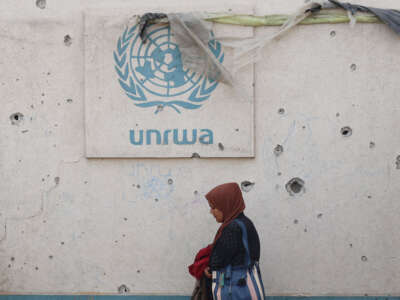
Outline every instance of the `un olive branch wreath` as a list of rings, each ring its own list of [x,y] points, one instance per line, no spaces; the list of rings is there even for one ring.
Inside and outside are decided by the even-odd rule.
[[[204,77],[201,83],[194,87],[188,98],[190,102],[181,100],[165,101],[149,101],[140,85],[136,83],[131,74],[130,69],[128,49],[131,41],[135,34],[138,25],[135,25],[130,28],[127,27],[123,33],[118,39],[116,49],[113,53],[115,65],[115,69],[118,76],[118,81],[127,96],[134,101],[136,106],[141,107],[157,107],[155,113],[157,113],[165,107],[170,107],[179,113],[180,113],[179,107],[187,109],[196,109],[202,106],[201,103],[208,99],[217,86],[218,82],[203,76]],[[217,40],[210,40],[208,44],[210,50],[221,63],[224,61],[224,56],[221,45]]]

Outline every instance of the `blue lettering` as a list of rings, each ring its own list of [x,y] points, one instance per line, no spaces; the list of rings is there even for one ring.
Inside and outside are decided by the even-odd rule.
[[[198,141],[202,144],[213,144],[213,131],[209,129],[197,129],[192,129],[192,134],[193,135],[189,136],[188,129],[167,129],[160,132],[159,130],[153,129],[141,130],[135,130],[131,129],[129,133],[130,139],[130,143],[133,145],[144,145],[144,134],[146,139],[146,145],[150,145],[154,144],[161,145],[168,145],[170,136],[173,140],[173,143],[177,145],[190,145],[194,144]],[[199,139],[197,132],[199,130]]]
[[[213,132],[211,130],[207,129],[201,129],[201,132],[206,132],[206,133],[200,136],[199,139],[200,143],[205,144],[213,144]],[[205,140],[208,139],[208,141]]]
[[[151,144],[151,134],[154,133],[156,134],[156,144],[161,144],[161,135],[159,131],[157,130],[149,129],[151,130],[146,130],[146,144],[149,145]]]
[[[169,133],[172,131],[168,129],[169,130],[165,130],[163,134],[163,143],[164,145],[168,145],[168,133]]]
[[[137,143],[135,140],[135,130],[130,130],[130,140],[131,144],[136,145],[142,145],[143,143],[143,130],[140,130],[139,133],[139,140]]]
[[[187,138],[187,129],[184,129],[183,132],[183,137],[181,141],[178,140],[178,129],[174,129],[174,143],[178,145],[182,145],[193,144],[196,142],[197,136],[197,130],[195,129],[192,130],[192,139],[190,142]]]

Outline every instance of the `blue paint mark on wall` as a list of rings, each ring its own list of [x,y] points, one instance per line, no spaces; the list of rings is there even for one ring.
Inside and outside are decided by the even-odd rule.
[[[138,190],[140,199],[152,199],[150,200],[159,199],[170,199],[171,196],[174,190],[174,184],[170,184],[170,180],[174,178],[171,169],[164,170],[157,165],[149,165],[141,163],[138,163],[132,166],[132,170],[128,175],[136,178],[135,183],[136,187],[141,186]]]

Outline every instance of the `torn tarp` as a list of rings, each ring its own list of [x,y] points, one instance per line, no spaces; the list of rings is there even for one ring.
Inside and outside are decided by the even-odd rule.
[[[392,9],[384,9],[364,6],[347,3],[342,3],[336,0],[330,0],[328,1],[334,4],[338,7],[342,8],[348,11],[353,15],[357,12],[368,12],[373,14],[377,17],[384,23],[386,24],[393,30],[398,34],[400,34],[400,11]]]
[[[210,79],[220,81],[229,85],[233,86],[233,79],[230,73],[218,60],[209,49],[209,42],[214,39],[211,32],[211,24],[205,22],[200,14],[190,13],[182,13],[176,14],[172,13],[167,16],[175,39],[179,46],[183,65],[192,70],[206,75]]]
[[[139,33],[141,40],[142,38],[143,43],[145,43],[147,38],[146,31],[147,28],[151,23],[152,22],[157,19],[167,18],[167,15],[163,13],[147,13],[140,17],[138,24],[139,24]]]
[[[280,29],[277,33],[256,38],[249,38],[229,40],[221,40],[211,34],[211,23],[203,21],[204,17],[199,13],[171,13],[167,15],[170,27],[176,41],[179,46],[182,62],[185,67],[205,75],[212,80],[216,80],[228,84],[236,90],[236,94],[241,94],[241,97],[245,96],[239,82],[235,81],[235,73],[244,66],[254,63],[261,58],[260,52],[267,43],[287,32],[313,12],[311,9],[324,7],[313,2],[305,5],[295,12]],[[210,52],[208,43],[216,38],[224,45],[234,49],[234,60],[233,65],[229,70]],[[145,34],[146,27],[153,21],[158,18],[164,18],[166,15],[157,13],[149,13],[142,16],[139,21],[141,34],[144,43],[146,39]]]
[[[308,2],[291,15],[276,33],[262,35],[257,37],[231,40],[224,39],[219,41],[225,46],[233,48],[234,52],[234,64],[229,70],[219,62],[209,50],[208,43],[214,39],[219,39],[211,35],[209,23],[204,21],[204,16],[198,13],[174,14],[146,14],[143,19],[141,17],[141,35],[143,39],[144,29],[151,19],[167,16],[172,31],[181,51],[181,57],[183,64],[188,68],[206,75],[208,78],[226,83],[238,90],[234,75],[243,67],[256,62],[262,58],[261,52],[268,43],[282,36],[292,28],[314,13],[324,9],[341,8],[347,11],[351,20],[350,25],[355,23],[354,13],[359,12],[365,12],[373,14],[398,34],[400,34],[400,11],[392,9],[384,9],[369,7],[347,3],[342,3],[336,0],[315,0]]]

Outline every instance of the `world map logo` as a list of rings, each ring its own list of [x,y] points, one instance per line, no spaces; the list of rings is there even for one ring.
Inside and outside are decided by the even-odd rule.
[[[203,74],[199,74],[184,67],[179,46],[174,42],[173,35],[169,26],[151,25],[148,29],[147,41],[143,44],[138,32],[138,25],[125,29],[125,30],[118,40],[116,49],[113,54],[118,81],[124,93],[132,100],[136,106],[144,108],[155,107],[155,114],[165,107],[170,107],[180,114],[182,109],[198,109],[207,100],[218,85],[218,81],[209,78]],[[209,40],[208,48],[221,64],[224,59],[221,44],[215,40]]]

